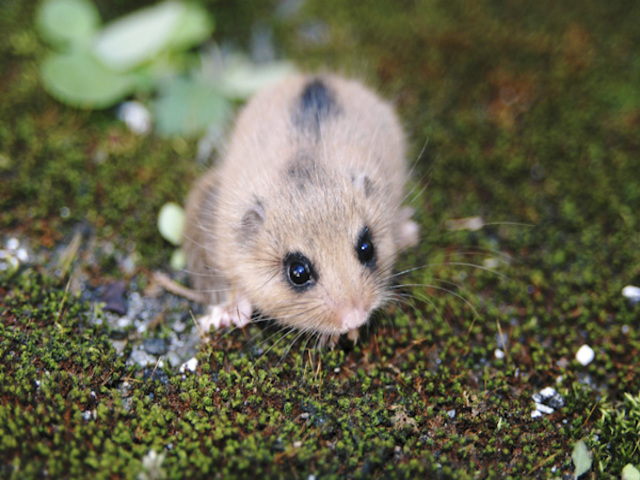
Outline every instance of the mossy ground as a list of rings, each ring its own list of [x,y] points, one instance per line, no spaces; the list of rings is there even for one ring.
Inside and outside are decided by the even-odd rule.
[[[434,473],[443,478],[508,477],[571,477],[571,445],[584,437],[595,458],[590,478],[618,478],[625,463],[638,465],[640,310],[620,295],[623,285],[640,283],[640,4],[629,2],[353,2],[317,0],[272,21],[278,45],[303,67],[336,69],[363,77],[396,102],[413,141],[416,161],[413,201],[424,238],[421,247],[404,256],[399,269],[425,266],[400,277],[407,300],[384,311],[377,326],[355,347],[341,344],[335,351],[309,350],[304,344],[252,327],[242,331],[216,333],[199,351],[197,371],[181,375],[172,368],[144,369],[126,365],[109,342],[109,329],[93,322],[101,313],[66,288],[79,270],[92,286],[120,277],[144,287],[153,269],[166,267],[171,250],[156,233],[155,218],[162,203],[182,200],[201,167],[193,161],[196,141],[136,137],[115,121],[113,112],[80,112],[56,103],[39,88],[36,64],[46,52],[32,28],[32,2],[6,2],[0,6],[0,222],[2,233],[28,240],[34,251],[57,251],[79,230],[85,239],[116,244],[116,254],[139,253],[136,272],[123,271],[110,259],[55,272],[56,254],[0,282],[0,476],[10,478],[136,478],[149,451],[165,454],[161,469],[170,477],[414,478]],[[263,1],[254,9],[244,2],[209,2],[219,27],[216,35],[244,45],[255,19],[275,6]],[[565,407],[533,420],[533,393],[552,385],[565,397]],[[480,215],[488,225],[477,231],[447,229],[448,220]],[[595,349],[595,360],[585,368],[574,360],[575,352],[585,342]],[[122,13],[123,3],[98,2],[106,16]],[[465,266],[487,262],[495,271]],[[506,352],[502,360],[493,356],[496,347]],[[162,324],[151,330],[163,336]]]

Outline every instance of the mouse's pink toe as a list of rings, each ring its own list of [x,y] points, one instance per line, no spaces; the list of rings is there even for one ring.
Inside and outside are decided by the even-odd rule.
[[[252,314],[252,304],[246,299],[242,297],[233,302],[229,301],[218,305],[210,305],[205,315],[198,319],[198,323],[202,332],[207,333],[212,327],[215,329],[232,326],[236,326],[242,328],[250,322]]]

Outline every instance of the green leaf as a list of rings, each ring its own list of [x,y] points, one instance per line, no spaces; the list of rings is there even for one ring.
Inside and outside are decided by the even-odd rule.
[[[158,228],[161,234],[166,240],[175,245],[181,245],[184,222],[184,211],[181,206],[173,202],[167,202],[161,209],[158,216]]]
[[[232,98],[248,98],[266,85],[273,83],[294,72],[295,68],[291,63],[283,61],[279,62],[271,62],[262,66],[250,62],[239,57],[228,62],[225,68],[222,79],[221,90],[228,96]]]
[[[114,104],[135,90],[137,78],[129,74],[120,74],[106,68],[88,53],[78,51],[65,54],[54,54],[45,59],[41,66],[41,74],[44,87],[49,93],[62,102],[80,108],[105,108]]]
[[[159,4],[155,6],[142,9],[113,22],[106,27],[99,35],[94,46],[94,53],[98,59],[110,68],[119,71],[129,70],[151,59],[164,49],[172,38],[186,8],[185,4],[171,1]]]
[[[580,439],[575,445],[572,454],[572,458],[574,465],[575,469],[574,474],[574,478],[576,479],[588,471],[589,471],[592,465],[592,458],[590,453],[584,441]]]
[[[173,253],[170,260],[170,265],[172,269],[177,270],[183,270],[186,266],[186,252],[181,248],[177,248]]]
[[[230,108],[228,101],[220,95],[212,85],[202,82],[181,78],[170,83],[161,91],[155,106],[156,125],[159,132],[166,135],[189,135],[201,133],[211,126],[223,124],[229,116]]]
[[[185,4],[185,9],[178,22],[168,43],[168,47],[174,50],[185,50],[198,45],[208,39],[212,34],[214,27],[213,19],[203,7],[195,4]]]
[[[640,471],[637,469],[631,464],[626,464],[622,471],[621,479],[624,480],[640,480]]]
[[[96,32],[100,23],[99,13],[93,4],[84,0],[45,0],[39,6],[36,12],[35,26],[42,37],[52,45],[65,47],[71,45],[77,45],[88,42]]]

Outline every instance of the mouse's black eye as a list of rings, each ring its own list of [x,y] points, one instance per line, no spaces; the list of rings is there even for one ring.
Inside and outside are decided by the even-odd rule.
[[[305,290],[313,285],[317,279],[317,275],[310,260],[301,253],[296,252],[287,254],[284,260],[284,264],[285,276],[294,290],[300,292]]]
[[[359,236],[355,247],[356,253],[360,262],[364,265],[368,267],[373,267],[375,263],[375,250],[370,231],[368,227],[364,227]]]

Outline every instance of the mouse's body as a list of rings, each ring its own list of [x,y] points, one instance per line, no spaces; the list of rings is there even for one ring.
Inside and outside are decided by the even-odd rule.
[[[187,202],[184,244],[194,288],[202,293],[204,301],[212,305],[209,318],[213,325],[246,325],[254,310],[285,325],[333,339],[344,332],[357,339],[357,329],[366,322],[370,314],[390,298],[388,287],[397,253],[417,241],[417,225],[410,220],[411,210],[401,207],[408,173],[405,157],[405,137],[392,107],[360,83],[334,75],[296,75],[258,93],[240,113],[222,162],[210,170],[192,191]]]

